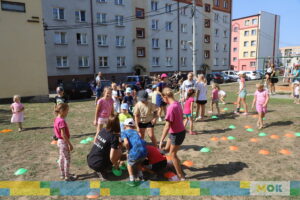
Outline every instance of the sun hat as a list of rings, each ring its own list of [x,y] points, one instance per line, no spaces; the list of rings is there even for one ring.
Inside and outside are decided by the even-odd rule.
[[[121,109],[124,110],[128,110],[129,108],[128,104],[126,103],[122,103],[121,105]]]
[[[137,97],[138,95],[138,100],[141,101],[147,101],[149,96],[147,92],[145,90],[141,90],[140,92],[139,90]]]
[[[131,118],[129,118],[125,120],[124,123],[125,126],[135,126],[135,123],[133,119]]]
[[[163,73],[161,76],[161,78],[167,78],[168,77],[167,74]]]
[[[126,89],[126,93],[132,93],[132,89],[129,87],[127,88]]]

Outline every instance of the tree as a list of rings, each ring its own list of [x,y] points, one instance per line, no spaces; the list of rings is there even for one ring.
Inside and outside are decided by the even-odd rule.
[[[141,71],[146,72],[147,71],[145,67],[141,65],[137,65],[139,64],[133,66],[133,70],[135,74],[136,75],[140,75],[141,73]]]

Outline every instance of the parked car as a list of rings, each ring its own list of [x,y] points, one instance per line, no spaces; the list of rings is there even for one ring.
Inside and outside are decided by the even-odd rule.
[[[146,87],[148,87],[148,85],[152,84],[152,81],[150,77],[145,75],[136,75],[134,76],[127,76],[126,79],[125,83],[129,85],[140,85]],[[142,85],[143,84],[145,85]]]
[[[256,73],[255,71],[240,71],[241,73],[245,73],[247,77],[251,80],[256,80],[261,79],[261,77],[260,73]]]
[[[236,82],[239,78],[239,77],[236,71],[230,70],[226,70],[228,71],[221,71],[224,73],[229,76],[231,82]]]
[[[230,77],[226,74],[222,72],[219,72],[221,76],[223,76],[225,84],[226,83],[231,82],[230,79]]]
[[[211,72],[213,73],[206,74],[206,77],[208,85],[210,85],[211,80],[212,81],[216,83],[220,84],[224,83],[224,79],[222,75],[218,72]]]
[[[67,95],[69,99],[74,99],[87,98],[91,98],[91,97],[93,93],[89,83],[81,81],[71,81],[73,82],[68,82],[64,83],[64,87],[65,95]]]
[[[102,93],[105,87],[111,87],[112,81],[108,80],[101,80],[101,93]]]

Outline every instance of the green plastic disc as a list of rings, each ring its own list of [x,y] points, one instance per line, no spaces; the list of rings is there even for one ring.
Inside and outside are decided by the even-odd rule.
[[[231,126],[230,124],[229,129],[236,129],[236,126],[232,125]]]
[[[120,169],[115,169],[113,166],[112,171],[115,176],[121,176],[122,174],[122,170]]]
[[[247,128],[249,129],[246,129],[246,131],[251,132],[255,131],[251,128]]]
[[[23,175],[24,174],[29,170],[22,168],[19,169],[13,174],[18,175]]]
[[[234,140],[237,139],[233,136],[228,136],[227,139],[230,140]]]
[[[267,136],[267,134],[263,132],[262,132],[257,135],[261,137]]]
[[[82,140],[81,139],[80,144],[88,144],[90,142],[86,140]]]
[[[207,147],[204,147],[200,149],[200,152],[206,153],[211,152],[211,149]]]

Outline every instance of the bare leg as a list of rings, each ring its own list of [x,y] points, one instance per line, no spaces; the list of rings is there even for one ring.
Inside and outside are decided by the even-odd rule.
[[[154,128],[147,128],[148,135],[150,138],[154,146],[157,147],[157,140],[154,133]]]
[[[216,103],[215,103],[218,114],[219,115],[220,115],[220,111],[219,106],[217,101]]]
[[[188,118],[185,118],[183,122],[184,123],[184,127],[186,127],[188,122]]]
[[[165,147],[163,150],[167,152],[169,152],[170,151],[171,141],[172,140],[168,139]]]
[[[201,105],[197,103],[196,108],[196,118],[199,117],[199,111],[201,107]],[[200,115],[201,115],[201,114],[200,113]]]
[[[184,178],[183,172],[182,172],[180,160],[177,155],[177,151],[179,150],[180,146],[178,145],[171,145],[170,150],[170,155],[174,166],[178,177],[180,178],[178,179]]]
[[[188,117],[188,119],[190,122],[190,132],[194,131],[193,130],[193,122],[192,117]]]
[[[200,106],[201,110],[201,117],[204,118],[205,112],[205,104],[204,104]]]
[[[241,98],[241,100],[245,110],[245,113],[248,113],[248,107],[246,103],[246,96],[245,98]]]
[[[211,102],[211,111],[213,114],[213,104],[215,103]]]
[[[145,133],[146,129],[144,128],[140,128],[139,131],[140,129],[139,134],[142,139],[144,139],[145,135]]]

